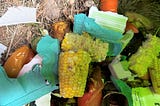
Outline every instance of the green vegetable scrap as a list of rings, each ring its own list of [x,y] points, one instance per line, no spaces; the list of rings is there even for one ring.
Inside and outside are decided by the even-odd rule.
[[[152,65],[149,70],[152,84],[153,88],[156,93],[160,94],[160,58],[155,57],[152,63]]]
[[[113,77],[120,79],[124,79],[128,78],[132,76],[132,74],[128,69],[128,64],[129,66],[128,61],[125,60],[121,61],[120,62],[120,58],[118,55],[108,66]]]
[[[148,69],[152,64],[153,58],[158,56],[160,51],[160,38],[159,38],[155,36],[149,35],[148,38],[138,50],[138,51],[129,58],[129,69],[130,69],[135,73],[139,76],[137,77],[142,77],[148,73]]]
[[[127,81],[125,81],[129,86],[133,88],[138,87],[146,87],[151,86],[151,85],[150,81],[146,80],[141,80],[143,79],[132,77],[134,78],[130,77],[132,78],[127,79]]]
[[[105,28],[116,31],[122,33],[126,32],[125,31],[126,23],[128,19],[128,17],[124,16],[123,15],[112,12],[108,12],[104,11],[106,12],[100,11],[96,8],[98,7],[93,7],[95,6],[91,7],[89,11],[89,16],[87,17],[95,19],[95,22],[99,25]]]
[[[133,19],[137,19],[132,23],[136,23],[140,25],[140,26],[144,26],[144,25],[148,27],[143,27],[142,29],[138,29],[143,32],[144,36],[147,33],[152,33],[152,35],[159,26],[160,28],[160,21],[159,16],[160,18],[160,11],[159,13],[160,9],[160,1],[158,0],[119,0],[118,11],[119,15],[120,14],[126,15],[127,12],[132,13],[128,18],[129,18],[129,20]],[[137,13],[136,14],[136,15],[133,14]],[[144,18],[145,16],[145,20]],[[149,31],[148,29],[149,27]],[[160,32],[159,33],[160,35]]]
[[[132,88],[132,94],[133,102],[133,106],[159,106],[160,104],[160,95],[155,93],[156,92],[153,92],[152,88],[146,87],[138,87],[136,88]]]
[[[133,31],[129,30],[131,31],[127,31],[124,35],[120,40],[120,42],[121,42],[123,47],[122,50],[124,49],[133,37],[134,35]]]
[[[127,12],[124,14],[128,17],[128,21],[135,25],[137,28],[141,28],[152,29],[152,25],[153,26],[151,21],[146,17],[140,14],[133,12]]]
[[[76,51],[80,49],[85,51],[89,53],[92,59],[92,62],[100,62],[104,60],[105,60],[106,56],[107,56],[108,48],[108,43],[105,43],[103,42],[99,39],[95,39],[88,34],[89,33],[84,33],[81,35],[73,33],[67,33],[65,36],[63,41],[62,42],[61,49],[64,51],[72,50]]]
[[[122,95],[123,93],[126,97],[128,101],[129,105],[129,106],[133,106],[133,102],[132,98],[131,94],[132,96],[132,91],[130,87],[124,82],[121,80],[117,79],[113,77],[111,77],[111,81],[112,80],[114,84],[121,93],[122,91]]]

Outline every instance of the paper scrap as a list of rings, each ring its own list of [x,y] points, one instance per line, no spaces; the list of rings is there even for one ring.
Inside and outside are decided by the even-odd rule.
[[[51,93],[49,93],[45,95],[36,100],[36,106],[50,106]]]
[[[19,6],[17,7],[9,7],[6,13],[1,17],[0,18],[0,28],[1,26],[14,25],[18,24],[31,23],[37,23],[36,20],[36,8],[27,7]]]
[[[34,58],[28,63],[23,66],[18,75],[18,77],[19,77],[32,70],[33,66],[35,66],[37,64],[42,65],[42,59],[37,53],[36,57],[35,55]]]
[[[4,45],[0,43],[0,59],[2,57],[2,53],[6,52],[4,51],[7,50],[7,47]]]

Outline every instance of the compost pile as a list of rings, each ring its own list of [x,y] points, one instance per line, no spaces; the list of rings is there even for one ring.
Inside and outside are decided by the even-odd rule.
[[[58,83],[56,84],[50,79],[45,78],[54,85],[58,86],[58,89],[52,91],[51,104],[54,106],[69,106],[67,105],[76,106],[105,106],[110,104],[118,106],[138,106],[142,103],[145,104],[146,102],[137,102],[136,97],[137,95],[147,101],[148,99],[144,97],[145,93],[140,96],[136,93],[145,90],[153,93],[157,96],[155,97],[160,98],[160,40],[160,4],[159,0],[121,0],[117,1],[116,9],[109,9],[101,4],[105,4],[103,0],[28,0],[0,0],[0,18],[7,11],[8,7],[16,6],[33,7],[37,9],[36,18],[38,23],[31,23],[14,25],[4,26],[0,27],[0,43],[6,46],[7,48],[1,55],[0,63],[5,70],[9,78],[17,78],[23,73],[20,72],[24,65],[29,63],[39,52],[37,48],[39,41],[48,36],[52,39],[56,39],[59,43],[59,51],[57,65],[58,63],[58,70],[53,70],[58,72]],[[153,100],[153,103],[160,103],[158,100]],[[17,59],[18,54],[22,55]],[[46,51],[48,54],[52,51]],[[152,105],[152,103],[149,104],[144,106]]]

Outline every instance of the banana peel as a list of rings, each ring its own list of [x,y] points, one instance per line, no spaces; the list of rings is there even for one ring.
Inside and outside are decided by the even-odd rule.
[[[151,21],[146,17],[140,14],[133,12],[126,12],[125,15],[126,16],[128,17],[128,22],[129,22],[136,26],[136,28],[139,28],[137,29],[142,28],[143,28],[147,30],[149,30],[153,28],[153,25]]]

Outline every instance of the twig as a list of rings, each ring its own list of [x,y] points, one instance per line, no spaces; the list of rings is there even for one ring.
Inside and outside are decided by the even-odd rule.
[[[17,29],[17,27],[13,29],[15,29],[13,32],[13,33],[10,44],[7,51],[6,55],[5,60],[8,58],[12,45],[14,39],[16,35]],[[8,27],[7,28],[8,30]],[[9,31],[10,31],[10,30],[9,29]]]

